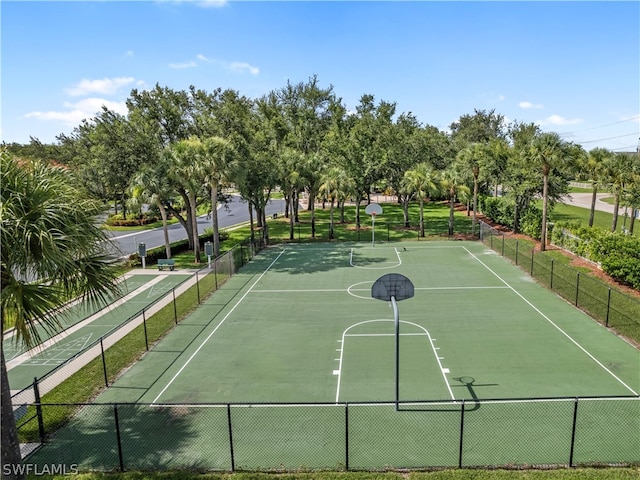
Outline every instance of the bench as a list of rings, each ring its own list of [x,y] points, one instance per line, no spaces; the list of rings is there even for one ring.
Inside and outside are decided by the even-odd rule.
[[[158,270],[162,271],[166,267],[167,267],[172,271],[174,270],[175,262],[175,260],[171,259],[158,259],[157,264]]]

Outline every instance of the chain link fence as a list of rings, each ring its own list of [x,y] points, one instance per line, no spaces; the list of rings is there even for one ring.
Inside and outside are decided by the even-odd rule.
[[[409,468],[518,467],[568,466],[637,464],[640,460],[640,397],[599,397],[502,400],[480,400],[400,403],[397,410],[394,403],[294,404],[198,404],[168,405],[136,404],[30,405],[34,415],[19,425],[22,443],[32,446],[25,462],[37,465],[59,464],[74,465],[80,470],[146,470],[247,471],[370,470]],[[70,408],[76,413],[64,423],[44,432],[41,425],[53,425],[52,417],[65,418]]]
[[[556,261],[551,257],[522,244],[518,239],[510,237],[483,222],[480,222],[481,241],[495,251],[506,257],[525,270],[540,283],[558,294],[606,326],[615,328],[619,333],[629,338],[640,341],[640,301],[617,290],[598,280],[583,274],[571,267]]]
[[[52,390],[66,379],[91,363],[93,368],[85,369],[85,375],[99,376],[104,385],[108,387],[113,380],[134,359],[123,356],[121,349],[113,348],[123,337],[127,336],[127,351],[132,352],[148,351],[150,346],[178,322],[183,315],[201,302],[254,257],[261,248],[261,244],[245,240],[212,261],[211,266],[207,265],[196,271],[192,277],[186,279],[150,304],[125,319],[117,326],[56,365],[52,365],[50,370],[34,379],[33,383],[12,394],[12,402],[16,408],[39,402],[39,398]]]

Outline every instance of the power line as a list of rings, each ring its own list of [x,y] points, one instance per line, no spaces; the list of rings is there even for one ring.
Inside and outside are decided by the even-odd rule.
[[[600,139],[585,141],[581,141],[576,143],[586,144],[584,143],[591,143],[608,140],[625,137],[633,135],[638,135],[638,132],[635,132],[631,133],[617,136],[604,138]]]

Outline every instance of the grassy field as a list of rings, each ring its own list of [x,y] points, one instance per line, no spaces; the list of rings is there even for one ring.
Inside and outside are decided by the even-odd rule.
[[[515,471],[509,470],[444,470],[428,472],[330,472],[285,474],[271,473],[231,473],[199,474],[188,472],[162,472],[88,473],[72,476],[51,476],[29,477],[45,480],[61,480],[71,478],[78,480],[636,480],[640,478],[640,468],[580,468],[576,469]]]

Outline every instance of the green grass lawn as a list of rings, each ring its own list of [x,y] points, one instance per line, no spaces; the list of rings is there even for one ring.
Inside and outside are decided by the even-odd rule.
[[[550,221],[554,222],[563,221],[572,221],[579,220],[584,226],[588,225],[590,210],[585,208],[559,203],[557,203],[550,215]],[[606,230],[610,230],[613,218],[611,213],[596,210],[594,216],[594,226],[602,228]],[[618,216],[617,231],[620,232],[624,224],[624,217]],[[640,228],[634,228],[634,236],[640,236]],[[628,229],[630,220],[627,218],[627,227]]]
[[[449,469],[427,472],[330,472],[294,473],[280,474],[275,472],[269,473],[215,473],[201,474],[187,471],[169,472],[135,472],[113,473],[83,473],[71,477],[77,480],[234,480],[632,480],[640,478],[640,468],[587,468],[548,470],[489,470],[463,469],[457,470]],[[47,480],[71,478],[63,475],[55,476],[51,476],[29,477]]]

